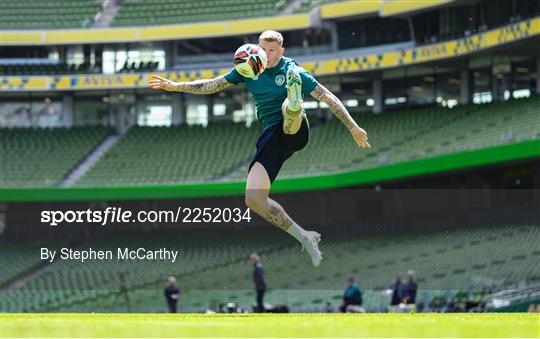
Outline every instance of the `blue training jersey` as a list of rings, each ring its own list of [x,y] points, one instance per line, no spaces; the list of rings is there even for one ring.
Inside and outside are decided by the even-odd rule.
[[[314,90],[318,83],[315,78],[308,73],[305,69],[301,68],[295,60],[286,57],[282,57],[277,65],[271,68],[267,68],[256,80],[244,77],[234,68],[225,75],[225,79],[232,84],[237,84],[244,82],[247,88],[253,96],[256,106],[257,118],[262,124],[264,130],[280,122],[282,118],[281,108],[284,101],[287,97],[286,82],[286,75],[289,67],[296,67],[299,74],[302,80],[302,96],[309,94]]]

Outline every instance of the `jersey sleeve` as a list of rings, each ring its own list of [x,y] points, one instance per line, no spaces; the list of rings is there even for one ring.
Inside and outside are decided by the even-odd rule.
[[[299,74],[302,80],[302,93],[304,96],[308,95],[315,89],[318,84],[318,81],[308,72],[304,69],[300,67],[299,68]]]
[[[224,77],[229,83],[234,84],[238,84],[242,82],[244,82],[244,80],[243,76],[239,74],[237,70],[234,68],[232,68],[230,72],[224,75]]]

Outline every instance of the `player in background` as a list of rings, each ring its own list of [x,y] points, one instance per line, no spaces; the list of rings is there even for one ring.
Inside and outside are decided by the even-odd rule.
[[[271,223],[287,232],[299,241],[310,256],[314,266],[318,267],[322,259],[322,254],[318,247],[320,236],[317,232],[305,230],[288,215],[280,204],[269,197],[270,188],[284,162],[295,152],[305,147],[309,139],[309,125],[302,106],[304,96],[308,94],[317,100],[326,103],[334,115],[344,124],[359,147],[369,148],[367,133],[356,124],[340,100],[302,68],[292,59],[284,57],[283,38],[279,32],[268,30],[259,35],[259,47],[263,48],[267,56],[267,69],[255,79],[244,78],[234,67],[228,74],[214,78],[187,82],[176,82],[154,75],[149,82],[150,88],[176,92],[184,92],[194,94],[212,94],[237,84],[244,82],[255,100],[258,120],[262,123],[263,131],[256,145],[257,151],[249,167],[245,196],[247,206]]]

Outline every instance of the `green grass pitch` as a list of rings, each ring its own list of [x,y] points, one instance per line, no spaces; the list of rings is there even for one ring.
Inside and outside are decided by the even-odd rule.
[[[422,338],[427,337],[500,338],[507,337],[540,338],[540,314],[523,313],[503,314],[346,314],[248,314],[244,315],[164,314],[10,314],[2,313],[1,318],[0,338],[10,338],[23,337],[27,338],[48,337],[67,338],[78,337],[93,338],[108,337],[147,338],[152,337],[175,338],[187,337],[194,338],[274,338],[279,337],[296,338],[352,338],[357,337],[402,338],[407,337]]]

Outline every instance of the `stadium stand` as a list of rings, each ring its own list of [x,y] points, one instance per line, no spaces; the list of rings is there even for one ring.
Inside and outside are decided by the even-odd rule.
[[[75,127],[73,128],[37,129],[25,128],[4,128],[0,130],[1,150],[2,155],[0,187],[21,187],[54,186],[80,162],[108,133],[108,129],[104,127]]]
[[[327,300],[335,305],[340,302],[343,284],[348,276],[357,277],[364,291],[364,306],[373,312],[389,305],[387,298],[381,296],[381,291],[387,287],[395,273],[414,268],[420,288],[417,303],[425,303],[440,295],[483,290],[487,287],[494,291],[511,284],[540,281],[540,269],[535,263],[540,255],[540,227],[536,225],[488,225],[453,230],[412,233],[354,236],[327,236],[324,243],[325,263],[317,270],[303,263],[307,260],[297,245],[283,234],[273,229],[231,232],[203,230],[186,232],[156,231],[152,233],[111,236],[84,244],[78,248],[111,249],[133,246],[178,248],[182,252],[179,261],[172,265],[159,260],[149,266],[146,261],[88,261],[83,264],[75,261],[57,262],[28,281],[20,288],[1,292],[2,311],[103,311],[110,312],[125,311],[124,300],[118,297],[118,272],[124,272],[127,278],[132,310],[143,312],[163,312],[165,308],[161,288],[168,275],[176,275],[182,287],[181,310],[196,312],[219,303],[234,302],[248,309],[253,301],[252,283],[247,255],[255,249],[261,254],[267,273],[267,282],[271,289],[268,299],[270,303],[288,303],[293,312],[308,311],[322,311]],[[130,276],[138,278],[131,281]]]
[[[106,296],[118,290],[118,272],[125,272],[129,280],[131,275],[137,277],[136,281],[130,282],[139,286],[150,284],[161,280],[163,276],[182,272],[187,275],[196,274],[202,270],[208,270],[226,265],[232,262],[245,261],[246,253],[256,248],[269,249],[277,246],[264,240],[236,241],[236,235],[221,232],[213,233],[201,230],[184,233],[158,232],[154,234],[141,234],[133,236],[118,235],[86,243],[81,247],[116,251],[116,248],[131,247],[135,243],[153,250],[159,247],[181,250],[182,254],[177,262],[171,264],[164,261],[154,261],[151,267],[147,267],[148,262],[135,260],[88,261],[83,264],[75,261],[64,261],[58,262],[58,269],[47,270],[27,283],[24,288],[20,290],[8,291],[1,299],[7,303],[3,306],[10,309],[19,307],[36,309],[43,306],[78,302],[92,296]],[[35,293],[42,296],[36,300],[32,300]],[[255,237],[253,233],[249,236]]]
[[[241,18],[268,16],[276,15],[285,5],[287,1],[279,0],[267,0],[252,2],[248,2],[236,0],[205,0],[194,2],[180,2],[172,0],[161,0],[149,2],[128,0],[123,2],[122,6],[112,22],[111,26],[160,25],[211,21],[234,20]]]
[[[305,150],[296,154],[284,166],[279,177],[288,177],[312,175],[362,168],[366,168],[456,152],[494,146],[531,139],[540,138],[538,120],[539,96],[528,99],[479,106],[471,105],[451,109],[433,108],[391,112],[380,115],[361,115],[357,122],[370,132],[370,140],[376,141],[372,149],[359,152],[346,130],[336,118],[321,127],[314,129],[312,138]],[[164,128],[135,128],[127,134],[124,140],[113,148],[79,184],[119,184],[127,182],[152,183],[177,182],[179,177],[187,181],[206,180],[242,180],[246,174],[245,165],[251,154],[258,129],[253,127],[246,129],[226,124],[214,126],[210,124],[208,130],[198,127],[168,128],[170,134],[161,133]],[[138,141],[160,138],[162,134],[170,145],[150,143],[140,145]],[[226,143],[206,141],[207,136],[221,133],[219,140],[231,140]],[[123,177],[118,170],[123,167],[130,168],[129,175]],[[171,138],[174,133],[185,141]],[[216,155],[233,152],[229,157]],[[191,137],[198,138],[199,142],[189,141]],[[164,167],[161,171],[156,167],[158,163]],[[134,149],[145,156],[139,157]],[[189,145],[186,149],[177,145]],[[192,134],[182,134],[192,130]]]
[[[253,149],[259,130],[257,125],[246,129],[242,124],[226,123],[209,124],[206,128],[200,126],[158,127],[132,127],[125,136],[103,156],[93,168],[80,180],[79,185],[105,185],[155,183],[173,183],[181,181],[204,181],[211,180],[224,175],[247,161],[250,156],[249,150]]]
[[[526,140],[540,138],[539,104],[540,95],[527,99],[483,105],[469,105],[450,109],[440,108],[431,108],[390,112],[379,115],[361,115],[357,120],[358,124],[368,130],[373,146],[370,150],[359,151],[347,132],[338,120],[334,119],[322,127],[315,130],[306,149],[294,155],[283,167],[280,177],[287,177],[309,175],[371,167],[469,150],[484,148]],[[227,178],[240,178],[245,176],[243,169],[230,174]]]
[[[68,1],[54,0],[49,1],[15,0],[2,0],[0,3],[0,20],[2,23],[2,29],[48,29],[89,27],[94,23],[94,18],[101,8],[101,4],[95,1],[81,0],[72,0]]]
[[[540,95],[529,98],[491,104],[458,106],[454,108],[429,108],[389,112],[380,115],[364,114],[357,118],[359,125],[369,130],[373,148],[360,152],[340,122],[336,118],[314,128],[310,142],[304,151],[295,154],[285,165],[279,177],[291,177],[348,171],[355,169],[372,168],[383,165],[536,139],[540,139]],[[200,126],[152,127],[133,127],[77,182],[78,186],[97,186],[153,184],[170,184],[182,182],[199,182],[240,180],[245,178],[247,165],[253,154],[255,142],[260,131],[257,123],[246,129],[242,124],[213,122],[205,128]],[[53,130],[25,129],[7,129],[2,133],[3,151],[10,160],[2,162],[2,187],[12,187],[20,185],[41,186],[53,186],[99,142],[106,132],[104,128],[74,128]],[[63,157],[57,159],[50,156]]]

